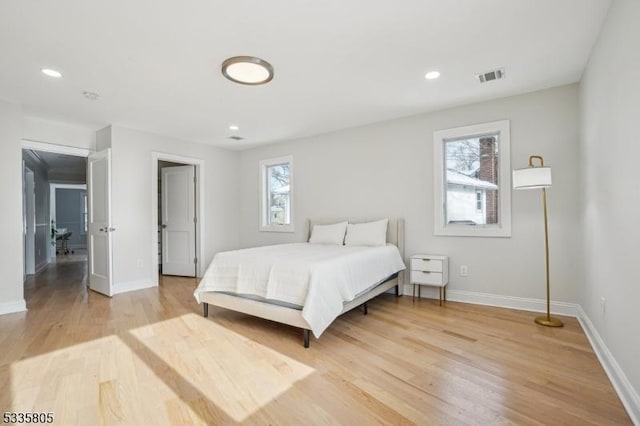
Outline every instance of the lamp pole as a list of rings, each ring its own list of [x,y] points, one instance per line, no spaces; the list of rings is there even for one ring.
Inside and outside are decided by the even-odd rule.
[[[546,190],[543,186],[542,190],[544,225],[545,249],[546,286],[546,316],[540,316],[535,318],[536,323],[544,326],[555,327],[562,327],[563,323],[559,319],[550,317],[550,279],[549,256],[548,227],[547,201]],[[539,159],[540,163],[540,167],[544,167],[544,159],[540,156],[530,156],[529,161],[529,166],[534,168],[533,159]]]

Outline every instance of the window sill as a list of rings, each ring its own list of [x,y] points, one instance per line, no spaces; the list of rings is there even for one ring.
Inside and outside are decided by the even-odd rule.
[[[449,225],[445,227],[437,227],[434,232],[434,235],[439,236],[450,236],[473,237],[486,237],[507,238],[511,238],[511,231],[510,227],[484,226],[480,225],[476,226],[460,225],[461,226]]]
[[[291,225],[280,225],[260,226],[259,232],[278,232],[293,233],[294,231],[294,227],[291,223]]]

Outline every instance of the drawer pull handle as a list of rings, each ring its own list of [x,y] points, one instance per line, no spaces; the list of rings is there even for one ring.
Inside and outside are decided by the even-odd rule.
[[[430,259],[421,259],[422,261],[426,261],[427,262],[432,260]]]
[[[425,274],[429,274],[432,272],[428,271],[420,271]]]

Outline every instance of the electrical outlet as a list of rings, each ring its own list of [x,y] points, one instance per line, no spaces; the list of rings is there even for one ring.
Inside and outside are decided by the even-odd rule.
[[[606,299],[605,297],[601,297],[600,301],[600,305],[603,317],[605,314],[606,316]]]
[[[468,276],[468,266],[466,265],[461,265],[460,268],[460,276],[464,277]]]

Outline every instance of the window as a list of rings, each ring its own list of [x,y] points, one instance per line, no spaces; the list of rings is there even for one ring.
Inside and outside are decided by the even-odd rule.
[[[288,232],[293,232],[293,156],[278,158],[260,161],[261,191],[261,224],[260,231]]]
[[[495,122],[438,131],[434,132],[434,145],[435,219],[434,234],[439,235],[464,236],[505,237],[511,236],[510,203],[510,147],[509,120]]]

